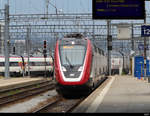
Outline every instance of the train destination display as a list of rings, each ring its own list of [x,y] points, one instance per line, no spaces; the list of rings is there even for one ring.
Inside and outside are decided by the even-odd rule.
[[[143,0],[93,0],[93,19],[145,19],[145,1]]]

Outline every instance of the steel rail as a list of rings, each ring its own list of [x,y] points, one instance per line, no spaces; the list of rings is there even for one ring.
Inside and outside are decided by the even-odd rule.
[[[42,85],[39,87],[30,88],[23,91],[21,91],[12,95],[10,95],[4,96],[0,98],[0,105],[2,108],[4,104],[5,105],[9,103],[15,102],[22,99],[32,96],[36,95],[40,93],[45,92],[45,91],[54,89],[54,84],[44,84],[46,85]]]

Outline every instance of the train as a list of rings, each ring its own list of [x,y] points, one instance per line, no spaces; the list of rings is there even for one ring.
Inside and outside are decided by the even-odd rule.
[[[64,96],[67,96],[73,94],[73,95],[77,95],[81,94],[82,95],[86,95],[88,94],[98,86],[101,82],[105,80],[106,75],[108,74],[107,69],[107,58],[106,54],[103,50],[96,46],[96,44],[88,38],[83,36],[82,34],[70,34],[57,41],[55,46],[54,61],[54,78],[56,87],[56,91],[60,94]]]
[[[125,58],[119,57],[112,57],[111,60],[111,73],[112,75],[119,74],[128,74],[129,73],[130,65],[130,61],[129,57],[123,57]]]
[[[16,75],[18,76],[19,75],[23,73],[22,67],[21,66],[22,58],[19,56],[11,56],[9,59],[10,63],[9,61],[10,68],[9,66],[9,71],[11,76]],[[4,76],[5,70],[5,57],[4,56],[0,56],[0,75]]]
[[[45,68],[46,70],[46,75],[48,76],[52,76],[53,74],[53,62],[52,57],[47,57],[46,59],[43,57],[42,56],[38,57],[29,57],[29,66],[28,65],[28,57],[24,56],[13,55],[9,57],[9,68],[10,76],[21,76],[25,75],[24,76],[28,75],[28,70],[29,72],[30,70],[30,75],[33,76],[41,75],[45,75]],[[0,75],[4,76],[5,70],[5,58],[4,56],[0,56]],[[46,60],[46,64],[45,62]],[[27,69],[29,68],[29,70]]]
[[[27,76],[28,74],[28,68],[31,68],[29,69],[31,77],[32,75],[36,76],[34,75],[40,76],[45,75],[45,69],[46,71],[46,75],[48,76],[52,76],[53,74],[53,61],[51,57],[43,58],[45,57],[30,57],[29,62],[29,67],[28,64],[28,58],[26,57],[24,57],[24,59],[27,64],[25,67],[26,67],[25,70]]]
[[[122,66],[122,58],[111,58],[111,73],[112,75],[119,74],[120,70],[119,70]]]

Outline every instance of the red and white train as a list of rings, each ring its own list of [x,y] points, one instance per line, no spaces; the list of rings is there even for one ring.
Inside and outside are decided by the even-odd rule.
[[[107,72],[107,58],[103,50],[100,49],[87,38],[86,38],[79,34],[72,34],[68,36],[67,36],[62,39],[57,41],[55,49],[54,62],[54,77],[56,84],[56,91],[61,94],[65,96],[71,94],[75,94],[75,95],[79,94],[79,92],[82,94],[86,94],[90,92],[101,82],[105,79],[105,75]]]
[[[46,59],[43,57],[30,57],[29,60],[30,65],[28,66],[28,59],[27,57],[17,56],[10,56],[9,59],[9,66],[10,64],[9,68],[10,76],[22,76],[24,72],[25,75],[27,75],[28,71],[28,67],[30,72],[31,77],[33,74],[33,76],[38,75],[43,75],[45,74],[45,70],[46,68],[46,73],[48,76],[52,76],[53,74],[53,61],[51,57],[47,57]],[[0,56],[0,75],[3,75],[4,77],[5,69],[5,58],[4,56]]]

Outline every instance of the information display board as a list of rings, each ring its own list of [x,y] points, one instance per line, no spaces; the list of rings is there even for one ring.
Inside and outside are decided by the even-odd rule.
[[[92,10],[93,14],[93,19],[145,19],[145,0],[93,0],[93,12]]]

